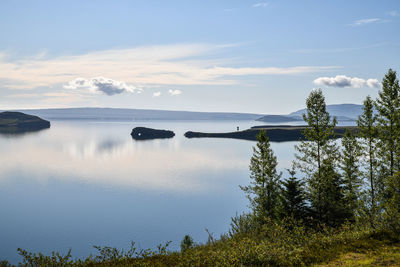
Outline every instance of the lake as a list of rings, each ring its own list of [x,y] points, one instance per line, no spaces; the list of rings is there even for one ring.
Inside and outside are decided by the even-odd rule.
[[[228,231],[231,217],[247,210],[248,201],[238,186],[250,183],[248,166],[255,142],[242,140],[205,138],[197,139],[187,139],[182,135],[188,130],[208,132],[235,131],[238,125],[241,130],[261,123],[250,121],[235,122],[217,121],[145,121],[123,122],[69,121],[53,121],[50,129],[23,135],[0,135],[0,241],[0,258],[15,263],[22,259],[17,253],[18,247],[34,252],[41,252],[48,254],[53,250],[65,253],[71,248],[73,257],[85,257],[94,252],[93,245],[127,248],[132,240],[140,248],[155,248],[158,244],[172,241],[169,248],[177,250],[184,235],[190,234],[196,242],[207,242],[206,228],[216,237]],[[177,134],[173,139],[142,141],[134,141],[130,135],[132,128],[137,126],[172,130]],[[279,162],[279,170],[291,167],[295,142],[271,143]]]

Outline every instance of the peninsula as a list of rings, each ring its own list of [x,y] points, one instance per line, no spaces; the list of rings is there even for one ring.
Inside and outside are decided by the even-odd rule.
[[[257,140],[256,136],[258,135],[261,130],[266,130],[270,141],[275,142],[297,141],[300,139],[304,139],[303,131],[305,130],[306,126],[297,126],[279,125],[267,126],[254,126],[249,129],[241,131],[221,133],[209,133],[197,132],[189,131],[185,133],[185,137],[190,138],[228,138],[248,140],[253,141]],[[342,137],[346,129],[350,129],[354,133],[358,131],[358,128],[355,126],[339,126],[335,127],[334,131],[336,135],[336,139]]]
[[[0,113],[0,133],[22,133],[41,130],[43,129],[50,128],[50,122],[41,118],[36,116],[30,115],[20,112],[11,112],[8,111]]]

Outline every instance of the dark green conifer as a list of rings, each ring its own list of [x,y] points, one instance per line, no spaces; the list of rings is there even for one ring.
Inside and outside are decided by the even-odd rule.
[[[342,174],[344,186],[344,194],[347,207],[349,211],[353,215],[351,219],[354,220],[358,212],[359,208],[360,189],[362,185],[362,178],[361,173],[359,169],[359,162],[361,155],[361,151],[360,146],[357,141],[355,137],[348,128],[345,133],[341,141],[342,147],[342,156],[340,160],[340,167],[342,171]]]
[[[378,120],[379,138],[380,140],[379,145],[381,174],[381,179],[389,175],[392,176],[394,172],[400,170],[400,143],[399,145],[400,137],[399,135],[400,131],[400,91],[399,82],[396,76],[396,71],[389,69],[382,81],[382,89],[379,93],[379,97],[376,101],[375,105],[379,115]]]
[[[336,118],[332,119],[326,109],[325,99],[322,93],[321,89],[312,91],[306,101],[307,114],[303,114],[303,119],[308,125],[304,132],[305,140],[301,140],[300,145],[295,147],[298,153],[296,153],[296,167],[306,174],[307,184],[307,191],[309,200],[311,204],[311,208],[317,221],[323,222],[324,213],[326,212],[325,207],[328,208],[333,205],[329,201],[330,196],[323,195],[328,192],[324,188],[330,187],[327,183],[332,182],[336,177],[336,172],[334,168],[337,164],[338,160],[338,148],[336,144],[331,138],[334,137],[334,128],[337,123]],[[328,172],[329,178],[324,172]],[[322,165],[325,161],[325,166]],[[327,164],[329,161],[329,167]]]
[[[247,195],[250,202],[250,206],[257,221],[262,225],[266,217],[272,219],[277,219],[279,214],[279,203],[280,191],[279,180],[282,174],[278,174],[276,168],[277,164],[277,160],[270,146],[269,139],[266,134],[266,131],[261,131],[257,137],[258,142],[255,148],[253,146],[253,155],[250,164],[250,169],[251,173],[250,177],[252,180],[248,186],[239,186]]]
[[[320,186],[322,201],[318,203],[321,213],[320,222],[328,226],[336,227],[339,226],[347,220],[351,219],[352,214],[348,207],[346,199],[344,194],[344,190],[343,186],[344,182],[340,174],[336,171],[334,163],[330,158],[322,160],[321,170],[322,180]],[[315,207],[316,196],[315,196],[310,199]]]
[[[377,129],[376,125],[377,121],[377,117],[374,113],[374,104],[369,95],[363,102],[363,113],[358,117],[357,124],[359,128],[359,136],[361,139],[361,144],[360,142],[362,157],[361,163],[365,169],[363,176],[368,185],[367,194],[365,195],[366,199],[364,205],[371,225],[373,228],[377,213],[377,198],[376,194],[377,174]]]
[[[286,170],[290,173],[290,177],[283,181],[282,182],[282,209],[283,216],[288,217],[292,217],[297,220],[305,220],[307,215],[307,211],[305,199],[304,182],[294,176],[296,173],[294,168]]]

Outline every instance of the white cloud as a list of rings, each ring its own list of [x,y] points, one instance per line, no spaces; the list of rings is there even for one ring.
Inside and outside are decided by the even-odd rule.
[[[357,20],[350,25],[352,26],[360,26],[373,23],[381,22],[383,21],[379,18],[371,18],[367,19],[363,19]]]
[[[182,94],[182,91],[175,89],[177,90],[171,90],[171,89],[167,92],[172,96],[174,96]]]
[[[260,2],[255,4],[254,3],[253,7],[267,7],[268,5],[268,3],[266,2]]]
[[[348,77],[344,75],[338,75],[335,77],[321,77],[314,80],[314,84],[321,86],[338,87],[351,87],[356,88],[365,87],[376,88],[380,88],[381,84],[380,83],[377,79],[368,79],[366,80],[361,78],[353,77]]]
[[[153,97],[157,97],[161,96],[161,92],[159,90],[158,92],[154,92],[152,95]]]
[[[397,10],[393,10],[387,13],[389,14],[389,15],[393,17],[399,16],[400,14]]]
[[[250,67],[241,67],[233,68],[229,64],[238,64],[230,59],[219,58],[214,56],[211,60],[209,54],[215,55],[221,50],[233,46],[225,45],[187,44],[178,45],[150,46],[127,49],[98,51],[74,56],[64,56],[52,58],[30,58],[13,61],[7,61],[5,54],[0,52],[0,80],[1,86],[11,89],[31,89],[39,87],[47,87],[68,83],[66,87],[86,87],[110,93],[118,92],[115,87],[129,92],[132,85],[139,88],[159,86],[178,85],[230,85],[239,83],[239,79],[234,76],[260,75],[287,75],[318,72],[338,68],[333,66],[313,66],[275,67],[261,67],[256,68]],[[97,76],[113,78],[118,84],[112,82],[87,80],[88,78]],[[85,77],[82,81],[78,77]]]
[[[84,78],[77,78],[69,82],[63,86],[66,89],[88,89],[93,92],[101,92],[109,96],[122,93],[127,92],[131,93],[136,92],[140,93],[142,90],[132,85],[129,85],[124,82],[114,80],[107,78],[101,77],[97,77],[88,80]]]

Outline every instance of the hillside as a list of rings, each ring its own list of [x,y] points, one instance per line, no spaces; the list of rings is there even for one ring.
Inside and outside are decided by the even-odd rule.
[[[355,121],[362,112],[363,105],[351,104],[337,104],[333,105],[327,105],[327,110],[331,116],[335,116],[339,121]],[[266,115],[257,119],[257,121],[260,121],[268,123],[287,123],[299,121],[303,121],[302,114],[306,113],[306,109],[301,109],[286,115]]]
[[[336,116],[336,117],[344,119],[344,117],[346,117],[350,119],[357,119],[360,114],[362,113],[363,105],[353,104],[334,104],[332,105],[327,105],[326,108],[328,112],[329,112],[331,116]],[[301,109],[291,113],[287,116],[302,116],[306,111],[305,109]]]
[[[42,119],[36,116],[26,114],[19,112],[0,112],[0,133],[17,133],[22,132],[35,131],[51,127],[50,126],[50,122]]]
[[[255,120],[263,116],[262,114],[242,113],[214,112],[201,112],[179,111],[136,109],[104,108],[67,108],[63,109],[43,109],[17,110],[42,117],[49,120],[119,120],[123,121],[146,120],[231,120],[235,121],[242,120]]]

